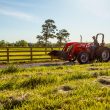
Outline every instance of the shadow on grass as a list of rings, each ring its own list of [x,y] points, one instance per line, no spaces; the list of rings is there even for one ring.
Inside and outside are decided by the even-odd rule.
[[[51,84],[57,82],[57,77],[51,76],[38,76],[36,77],[32,77],[22,82],[19,87],[22,88],[34,89],[36,87],[40,85],[44,85]]]
[[[64,81],[67,80],[71,81],[72,80],[85,79],[93,77],[91,75],[91,74],[84,72],[86,73],[82,73],[76,72],[78,73],[70,74],[66,74],[63,79]]]

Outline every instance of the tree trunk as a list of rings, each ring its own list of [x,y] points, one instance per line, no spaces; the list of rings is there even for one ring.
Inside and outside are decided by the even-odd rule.
[[[62,41],[60,38],[60,42],[58,43],[60,43],[59,50],[61,49],[61,45]]]

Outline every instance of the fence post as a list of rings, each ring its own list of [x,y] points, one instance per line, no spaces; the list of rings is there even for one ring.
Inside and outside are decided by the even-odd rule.
[[[51,56],[51,62],[53,60],[53,56]],[[53,51],[53,47],[51,47],[51,51]]]
[[[33,58],[32,59],[33,56],[32,51],[32,47],[30,47],[30,59],[32,62]]]
[[[7,63],[9,63],[9,48],[7,48]]]
[[[45,47],[45,55],[47,55],[47,47]]]

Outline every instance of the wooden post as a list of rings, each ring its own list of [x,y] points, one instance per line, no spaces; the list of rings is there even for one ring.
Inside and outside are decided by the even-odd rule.
[[[47,47],[45,47],[45,55],[47,55]]]
[[[32,51],[32,47],[30,47],[30,59],[32,62],[33,58],[32,59],[33,56]]]
[[[9,63],[9,48],[7,48],[7,63]]]

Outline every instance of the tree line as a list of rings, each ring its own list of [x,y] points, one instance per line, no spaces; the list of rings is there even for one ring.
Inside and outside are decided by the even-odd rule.
[[[33,43],[28,42],[24,40],[20,40],[13,43],[8,42],[4,40],[0,40],[0,47],[45,47],[45,44],[43,43],[39,44],[39,42]],[[59,43],[54,43],[48,42],[47,45],[49,47],[53,47],[51,46],[55,47],[59,47]],[[66,43],[62,43],[62,47],[64,44]]]
[[[15,43],[11,43],[4,40],[1,40],[0,43],[0,47],[32,47],[30,46],[35,47],[44,47],[45,46],[44,42],[40,44],[39,45],[40,42],[39,41],[35,43],[28,43],[27,41],[23,40],[16,41]],[[59,45],[60,47],[59,42],[55,43],[48,42],[47,46],[51,47],[51,46],[55,47],[59,47]],[[105,45],[108,47],[110,47],[110,43],[109,43]],[[62,43],[62,47],[64,44],[66,43]]]
[[[1,40],[0,43],[0,47],[4,47],[8,46],[12,47],[16,46],[21,47],[25,47],[36,46],[34,47],[38,46],[42,47],[46,46],[44,47],[51,46],[61,46],[65,44],[69,39],[69,37],[70,33],[65,29],[58,30],[57,26],[55,25],[55,21],[51,19],[47,19],[47,21],[46,19],[43,25],[42,24],[42,29],[41,34],[36,36],[36,43],[30,43],[25,40],[20,40],[13,43],[8,42],[4,40]],[[56,43],[52,43],[51,41],[56,39],[57,42]]]
[[[27,47],[31,44],[27,42],[28,41],[22,40],[16,41],[15,43],[11,43],[4,40],[1,40],[0,43],[0,47],[13,47],[17,46],[20,47],[18,46],[23,47]],[[34,46],[34,43],[33,44]]]

